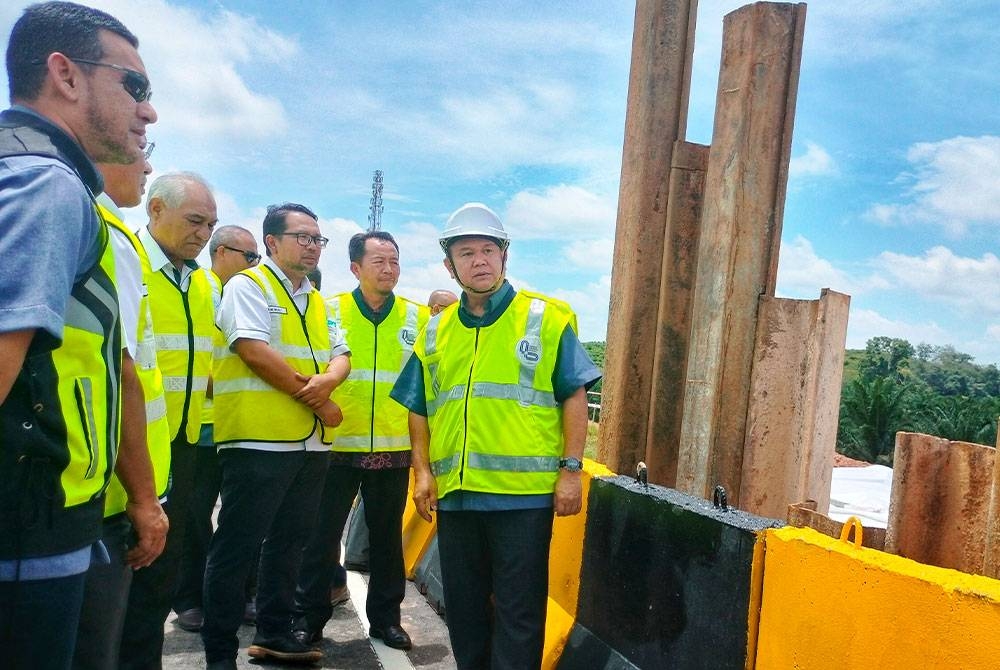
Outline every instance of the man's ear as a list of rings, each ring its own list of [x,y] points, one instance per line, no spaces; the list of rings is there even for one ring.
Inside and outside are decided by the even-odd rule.
[[[452,279],[457,279],[457,277],[450,259],[446,257],[443,261],[444,266],[448,271]]]
[[[360,263],[351,261],[350,265],[350,269],[352,273],[356,279],[360,280]]]
[[[47,85],[51,86],[51,90],[57,95],[71,101],[75,102],[80,99],[82,82],[84,75],[83,71],[64,54],[57,52],[53,52],[48,57],[45,64],[47,72],[46,80],[43,84],[43,88]]]

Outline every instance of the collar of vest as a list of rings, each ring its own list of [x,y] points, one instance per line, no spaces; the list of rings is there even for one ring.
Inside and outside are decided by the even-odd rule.
[[[512,285],[505,279],[501,286],[488,300],[486,313],[481,317],[475,316],[465,308],[465,295],[460,302],[458,313],[461,323],[468,328],[486,327],[492,325],[501,317],[513,300],[516,294]]]
[[[375,325],[378,325],[387,318],[392,311],[395,301],[395,296],[392,292],[383,304],[382,309],[376,313],[369,307],[365,301],[359,286],[352,291],[352,296],[356,304],[364,317]]]
[[[7,131],[2,134],[11,133],[7,141],[0,142],[0,155],[36,155],[54,158],[66,164],[78,174],[83,182],[95,196],[103,191],[104,185],[103,177],[78,143],[62,130],[39,115],[15,109],[9,109],[0,113],[0,131]]]

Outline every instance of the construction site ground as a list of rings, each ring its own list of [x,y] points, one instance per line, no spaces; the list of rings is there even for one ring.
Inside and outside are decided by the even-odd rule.
[[[348,572],[348,584],[351,590],[351,600],[335,608],[333,617],[326,625],[321,648],[325,655],[319,663],[309,666],[261,662],[248,656],[247,649],[251,643],[255,630],[252,626],[242,626],[239,633],[240,647],[236,666],[242,670],[257,668],[301,668],[305,667],[365,670],[383,668],[387,670],[452,670],[456,668],[451,651],[446,625],[442,617],[431,607],[412,582],[407,582],[407,592],[401,608],[401,623],[413,639],[413,647],[408,653],[388,648],[379,640],[370,639],[367,634],[368,628],[364,614],[367,574]],[[186,670],[206,667],[200,634],[182,630],[173,624],[174,615],[172,613],[165,626],[165,640],[163,656],[163,670]]]

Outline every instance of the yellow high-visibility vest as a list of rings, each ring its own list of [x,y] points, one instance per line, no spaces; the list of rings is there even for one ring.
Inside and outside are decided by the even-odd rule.
[[[217,313],[217,309],[220,301],[223,287],[220,279],[210,268],[202,268],[211,287],[212,292],[214,313]],[[214,403],[213,398],[206,396],[203,404],[201,418],[201,425],[214,424]],[[213,369],[214,367],[214,358],[225,354],[225,340],[219,328],[215,326],[213,338]]]
[[[148,280],[150,305],[152,312],[158,363],[162,376],[166,400],[168,422],[172,440],[177,439],[183,425],[185,439],[190,444],[197,443],[200,431],[202,407],[212,366],[214,331],[214,313],[210,285],[204,272],[195,271],[191,273],[188,291],[181,291],[167,270],[152,271]]]
[[[154,474],[157,496],[163,496],[166,492],[169,481],[170,453],[170,435],[161,373],[157,365],[156,352],[146,279],[151,273],[150,262],[144,248],[139,240],[111,210],[99,204],[100,211],[105,220],[128,239],[139,258],[143,279],[142,295],[139,308],[137,331],[137,349],[135,359],[135,368],[145,397],[146,439]],[[117,476],[113,476],[107,489],[104,516],[109,517],[125,511],[127,496]]]
[[[378,326],[365,317],[351,292],[335,295],[326,302],[331,317],[341,330],[351,350],[351,371],[348,377],[333,393],[333,398],[343,411],[344,421],[335,429],[332,450],[340,452],[369,452],[402,451],[410,449],[406,408],[389,398],[390,391],[410,356],[419,331],[426,325],[430,315],[427,307],[395,295],[391,311]]]
[[[445,310],[431,319],[419,336],[413,350],[422,362],[430,433],[429,458],[440,498],[454,490],[509,494],[544,494],[553,492],[558,475],[558,462],[563,453],[562,409],[555,399],[552,382],[561,337],[567,325],[576,330],[576,317],[565,302],[521,290],[497,321],[485,327],[469,328],[461,324],[457,306]]]
[[[331,441],[330,429],[325,428],[309,407],[270,385],[250,369],[237,354],[227,348],[215,363],[213,380],[215,415],[214,433],[216,445],[247,441],[262,442],[301,442],[316,433],[328,445]],[[329,360],[331,347],[325,306],[319,292],[314,289],[309,295],[307,307],[304,314],[299,313],[288,290],[270,267],[262,265],[241,271],[256,284],[266,299],[271,319],[269,346],[282,355],[291,368],[304,375],[312,375],[324,371]]]

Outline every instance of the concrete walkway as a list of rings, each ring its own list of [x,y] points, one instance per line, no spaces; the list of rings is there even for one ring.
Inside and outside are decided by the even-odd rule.
[[[445,622],[418,591],[412,582],[407,582],[407,590],[401,611],[402,624],[412,638],[413,648],[408,653],[388,648],[380,640],[372,640],[367,637],[367,621],[363,614],[367,575],[349,571],[348,579],[352,600],[335,608],[333,617],[324,630],[323,659],[315,666],[265,664],[249,657],[246,651],[251,642],[255,629],[251,626],[242,626],[240,632],[240,649],[237,659],[237,667],[241,669],[268,668],[301,668],[305,667],[334,668],[349,670],[412,670],[455,670]],[[172,624],[172,613],[165,627],[163,666],[164,670],[186,670],[206,667],[200,635],[181,630]]]

